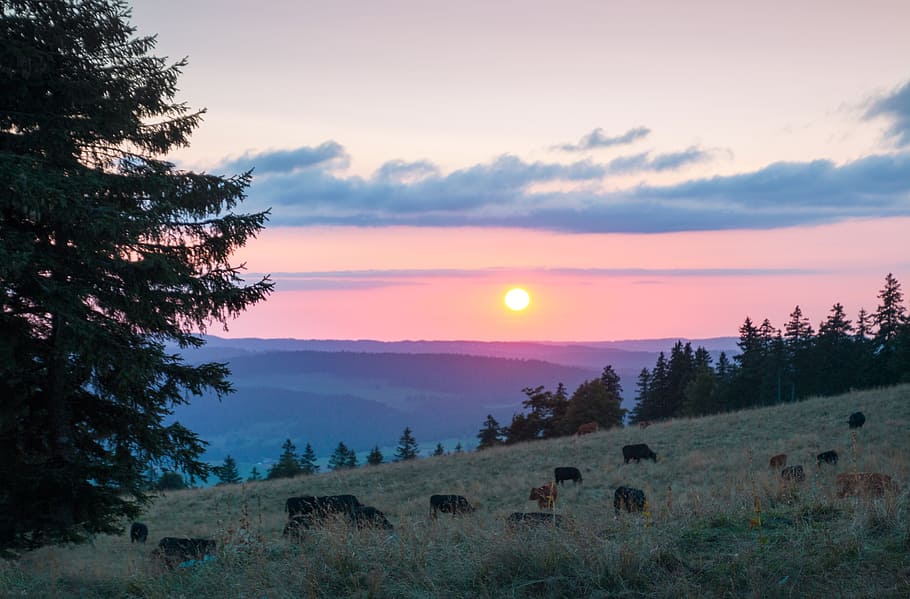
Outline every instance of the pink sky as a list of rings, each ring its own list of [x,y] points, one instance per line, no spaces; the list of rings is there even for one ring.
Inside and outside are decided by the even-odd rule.
[[[781,327],[797,303],[816,326],[839,301],[853,320],[860,307],[873,311],[886,273],[910,282],[910,40],[910,4],[902,0],[731,3],[727,0],[521,2],[390,0],[380,3],[275,0],[254,8],[239,0],[133,0],[133,21],[141,34],[157,33],[157,54],[190,60],[180,80],[181,100],[209,110],[191,145],[169,157],[182,167],[229,174],[256,168],[243,211],[272,210],[268,229],[238,255],[253,273],[273,273],[277,292],[231,324],[227,336],[320,338],[530,340],[612,340],[633,338],[735,336],[746,315]],[[532,305],[521,314],[506,311],[501,297],[514,284],[531,292]]]

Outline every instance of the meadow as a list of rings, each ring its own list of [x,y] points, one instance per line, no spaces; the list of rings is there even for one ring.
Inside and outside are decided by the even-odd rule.
[[[682,419],[565,438],[296,478],[173,492],[158,496],[142,519],[150,529],[148,544],[131,544],[127,535],[97,537],[91,545],[43,548],[12,562],[0,562],[0,597],[478,597],[910,597],[910,384],[696,419]],[[362,503],[380,508],[395,526],[395,531],[354,530],[339,521],[306,533],[298,542],[283,537],[285,499],[293,495],[355,493]],[[551,480],[555,466],[577,466],[585,482],[560,486],[555,511],[571,520],[567,528],[507,529],[505,519],[513,511],[539,511],[527,498],[530,488]],[[170,571],[149,557],[158,539],[165,536],[210,536],[220,543],[216,560]],[[847,470],[890,473],[901,487],[900,493],[874,498],[837,498],[834,477]],[[435,493],[464,494],[478,510],[470,516],[429,518],[429,496]],[[645,514],[613,514],[613,490],[622,484],[643,489],[649,499]],[[781,487],[778,472],[768,469],[769,456],[783,452],[806,469],[807,480],[794,488]],[[659,461],[623,464],[621,446],[643,441],[658,453]],[[815,455],[832,448],[841,455],[837,466],[816,467]],[[847,426],[848,415],[863,410],[868,421],[854,433]]]

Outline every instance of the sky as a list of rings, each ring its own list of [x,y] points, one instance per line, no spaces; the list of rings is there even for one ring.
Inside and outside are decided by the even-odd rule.
[[[251,279],[270,273],[276,292],[229,324],[208,331],[225,337],[290,337],[310,339],[425,339],[578,341],[735,336],[746,317],[782,328],[797,304],[816,328],[838,301],[853,320],[861,308],[874,312],[887,273],[910,285],[910,35],[910,4],[902,0],[766,2],[670,1],[322,1],[135,0],[131,19],[140,34],[157,34],[156,55],[186,59],[177,100],[208,110],[190,145],[168,156],[178,167],[228,175],[255,169],[242,211],[271,210],[266,230],[237,254]],[[532,304],[520,313],[506,309],[502,297],[513,285],[528,289]]]

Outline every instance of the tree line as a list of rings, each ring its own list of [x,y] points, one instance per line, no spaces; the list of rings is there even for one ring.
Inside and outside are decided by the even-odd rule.
[[[878,295],[878,308],[871,314],[860,308],[855,321],[848,319],[843,306],[836,302],[816,330],[797,304],[782,329],[775,328],[767,318],[757,325],[748,316],[739,330],[738,353],[731,360],[722,352],[715,365],[709,352],[702,347],[693,350],[690,343],[676,342],[668,357],[661,351],[653,369],[642,369],[636,383],[637,405],[629,416],[632,423],[669,418],[705,415],[758,406],[765,406],[817,396],[833,395],[849,391],[910,381],[910,323],[899,281],[889,272]]]

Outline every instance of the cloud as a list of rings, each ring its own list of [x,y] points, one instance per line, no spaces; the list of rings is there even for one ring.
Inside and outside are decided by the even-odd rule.
[[[270,225],[305,226],[336,225],[359,226],[509,227],[572,232],[650,233],[701,230],[764,229],[835,222],[846,219],[910,215],[910,153],[870,156],[840,165],[827,160],[776,163],[752,172],[690,180],[663,186],[643,184],[631,188],[603,191],[610,175],[633,170],[666,170],[705,158],[705,152],[694,147],[682,152],[652,156],[646,153],[603,165],[586,160],[566,164],[528,161],[509,155],[444,174],[432,162],[389,161],[369,177],[347,176],[332,168],[329,160],[307,168],[275,173],[254,181],[244,206],[249,210],[272,208]]]
[[[621,174],[650,171],[657,172],[675,170],[690,164],[706,161],[711,158],[711,153],[693,146],[681,152],[659,154],[652,157],[650,151],[634,155],[617,157],[607,164],[607,171],[612,174]]]
[[[255,176],[261,176],[292,172],[317,166],[322,166],[330,162],[339,167],[347,167],[348,157],[343,147],[335,141],[327,141],[316,147],[302,147],[291,150],[276,150],[258,153],[245,153],[241,157],[225,161],[219,164],[216,170],[229,173],[243,172],[253,167]]]
[[[577,152],[607,147],[630,144],[637,140],[645,137],[651,133],[650,129],[642,126],[628,130],[623,134],[611,137],[605,135],[602,128],[596,128],[590,133],[582,137],[577,144],[562,144],[553,146],[553,149],[569,152]]]
[[[891,119],[892,123],[886,133],[890,136],[896,138],[897,145],[902,147],[910,145],[910,80],[907,83],[889,95],[884,96],[875,100],[865,114],[866,119],[882,116]]]
[[[492,277],[499,280],[504,272],[514,275],[518,274],[527,278],[535,276],[559,276],[586,277],[590,279],[628,277],[654,277],[665,278],[688,277],[716,278],[731,277],[806,276],[826,273],[815,269],[784,268],[780,269],[756,268],[662,268],[658,269],[638,268],[521,268],[492,267],[479,269],[392,269],[282,272],[269,274],[278,289],[284,291],[314,291],[368,289],[397,286],[424,285],[427,278],[465,278]],[[249,280],[260,280],[266,273],[246,273],[245,278]]]

